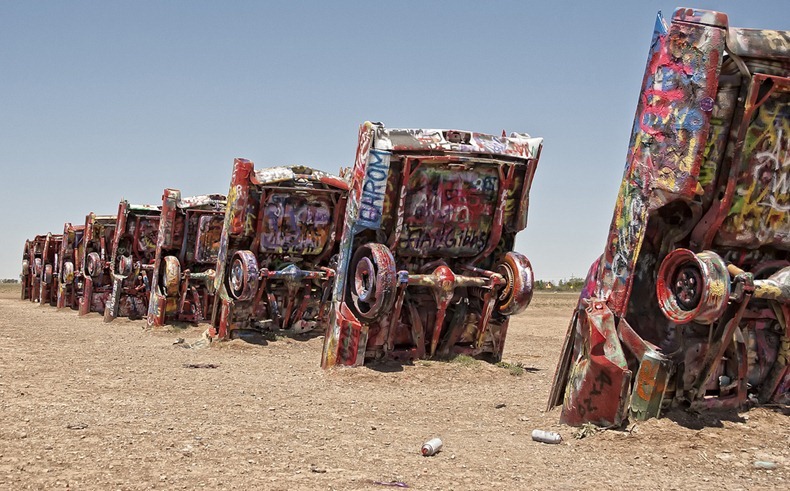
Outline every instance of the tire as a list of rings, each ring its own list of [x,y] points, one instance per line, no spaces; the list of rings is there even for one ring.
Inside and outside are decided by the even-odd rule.
[[[666,255],[659,268],[656,283],[656,291],[659,307],[666,318],[677,324],[686,324],[692,322],[705,325],[714,324],[724,313],[728,304],[731,286],[731,282],[726,263],[718,254],[712,251],[704,251],[697,253],[687,249],[678,248]]]
[[[502,261],[497,267],[497,272],[505,278],[506,283],[497,300],[497,307],[499,312],[504,315],[514,315],[523,311],[527,308],[531,301],[533,293],[534,275],[531,265],[527,257],[520,253],[511,251],[506,254]]]
[[[88,276],[95,277],[99,276],[102,270],[102,262],[99,254],[95,252],[91,252],[86,256],[85,273]]]
[[[257,260],[254,254],[248,250],[242,250],[236,252],[233,256],[228,270],[226,276],[226,285],[229,295],[238,301],[245,301],[253,299],[257,291],[259,283],[259,272]]]
[[[180,281],[181,277],[180,262],[175,256],[166,256],[161,267],[161,275],[160,279],[162,289],[165,295],[169,297],[173,297],[178,296],[180,289]]]
[[[388,247],[382,244],[374,243],[369,243],[357,249],[350,263],[346,284],[350,307],[360,316],[369,321],[377,320],[385,313],[391,310],[395,300],[397,285],[397,276],[394,257]]]

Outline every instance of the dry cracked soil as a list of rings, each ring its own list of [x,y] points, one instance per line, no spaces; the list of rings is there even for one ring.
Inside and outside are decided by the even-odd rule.
[[[544,411],[552,376],[576,296],[572,294],[537,294],[528,310],[512,320],[503,359],[517,367],[504,368],[480,362],[425,362],[323,371],[319,366],[322,338],[277,338],[262,346],[234,341],[197,349],[187,347],[201,337],[202,327],[148,330],[144,322],[121,319],[106,325],[97,313],[80,319],[75,313],[18,300],[19,285],[1,285],[0,290],[0,489],[326,489],[349,490],[397,489],[398,482],[412,489],[609,489],[629,487],[664,489],[787,489],[790,476],[790,430],[787,408],[754,408],[748,411],[697,415],[676,413],[618,430],[601,431],[578,440],[574,429],[558,423],[558,410]],[[531,441],[530,434],[535,428],[560,432],[564,442],[554,446]],[[445,447],[434,457],[421,457],[420,444],[434,437],[441,437]]]

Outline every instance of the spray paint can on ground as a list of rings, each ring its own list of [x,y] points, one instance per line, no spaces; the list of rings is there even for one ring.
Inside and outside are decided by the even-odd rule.
[[[434,438],[423,444],[421,450],[422,456],[432,456],[439,452],[442,448],[443,444],[442,440],[439,438]]]
[[[551,444],[558,444],[562,442],[562,438],[560,434],[555,432],[536,429],[532,433],[532,439],[535,441]]]

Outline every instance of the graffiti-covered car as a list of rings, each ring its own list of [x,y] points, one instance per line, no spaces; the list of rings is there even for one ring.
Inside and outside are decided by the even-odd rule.
[[[75,274],[79,269],[80,265],[79,261],[85,225],[73,225],[68,221],[64,225],[63,233],[57,268],[58,274],[58,285],[56,305],[58,309],[68,307],[74,310],[79,310],[79,301],[77,283],[75,280]]]
[[[33,278],[30,259],[30,254],[31,240],[26,240],[23,249],[21,265],[20,281],[21,287],[21,299],[23,300],[30,299],[31,295]]]
[[[164,194],[156,249],[147,320],[150,326],[160,326],[172,321],[199,322],[210,318],[213,308],[215,267],[219,249],[220,238],[225,214],[226,197],[222,195],[207,195],[182,198],[180,190],[165,189]]]
[[[790,387],[788,321],[790,314],[790,192],[790,32],[732,28],[725,13],[678,8],[669,26],[658,16],[633,127],[627,161],[604,253],[591,267],[585,287],[571,321],[549,400],[549,407],[562,405],[561,421],[573,425],[592,423],[609,426],[659,416],[668,408],[734,408],[752,402],[787,401]]]
[[[36,235],[34,238],[25,242],[22,261],[21,292],[21,298],[36,302],[40,299],[40,286],[41,276],[43,269],[43,260],[42,255],[47,235]]]
[[[516,234],[526,227],[529,193],[542,146],[542,139],[514,133],[508,138],[458,130],[388,129],[376,122],[361,125],[341,243],[337,278],[333,294],[331,322],[326,331],[322,366],[359,365],[370,359],[387,358],[405,361],[419,358],[463,354],[494,360],[501,359],[510,316],[524,310],[531,300],[533,275],[530,263],[524,255],[513,251]]]
[[[54,234],[48,233],[43,246],[41,257],[42,261],[42,269],[40,275],[40,287],[39,300],[42,305],[56,306],[57,302],[58,271],[59,253],[63,236],[60,234]]]
[[[147,316],[159,229],[161,205],[147,205],[131,204],[125,200],[119,203],[109,268],[112,280],[112,289],[104,310],[104,322],[110,322],[119,316],[133,319],[141,319]]]
[[[255,331],[276,330],[297,334],[324,327],[328,311],[328,301],[335,275],[333,259],[336,255],[348,190],[348,183],[339,177],[304,166],[295,166],[255,169],[253,162],[243,159],[235,159],[217,262],[215,285],[218,296],[212,320],[212,334],[221,338],[240,337]]]
[[[74,275],[73,286],[75,284],[79,315],[86,315],[91,312],[103,313],[112,291],[112,280],[110,272],[110,256],[115,233],[116,215],[97,215],[92,212],[86,215],[83,231],[83,237],[73,267]]]

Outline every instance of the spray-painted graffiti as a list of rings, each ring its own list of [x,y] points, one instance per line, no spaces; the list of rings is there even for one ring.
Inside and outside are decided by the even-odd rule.
[[[281,330],[293,333],[306,332],[324,324],[328,311],[326,305],[334,279],[334,259],[338,250],[337,241],[348,194],[348,183],[334,176],[305,166],[277,167],[255,171],[252,161],[236,158],[232,175],[228,203],[218,249],[215,286],[219,294],[212,313],[212,335],[222,338],[233,338],[264,330]]]
[[[742,160],[745,164],[736,186],[732,207],[720,231],[720,243],[727,244],[747,242],[752,248],[772,244],[790,248],[790,83],[785,90],[777,90],[758,107],[746,133]]]
[[[197,323],[206,320],[211,314],[215,298],[214,292],[215,266],[220,247],[220,237],[225,215],[226,198],[222,195],[206,195],[182,198],[179,189],[164,189],[162,208],[159,223],[156,250],[152,268],[150,291],[147,308],[147,320],[149,325],[158,327],[173,321]],[[139,299],[129,296],[130,310],[137,311]]]
[[[369,228],[378,228],[381,223],[384,198],[387,186],[390,153],[374,149],[370,151],[367,166],[365,170],[365,178],[362,185],[362,192],[359,207],[359,226]]]
[[[516,232],[525,227],[529,188],[543,141],[523,134],[498,137],[458,130],[386,129],[382,124],[366,122],[360,128],[352,187],[347,215],[340,244],[338,275],[333,293],[331,322],[326,331],[322,366],[361,365],[366,359],[386,357],[403,360],[464,353],[496,360],[501,356],[510,315],[525,309],[531,296],[532,270],[526,257],[513,251]],[[383,154],[388,157],[386,169],[381,164]],[[376,191],[373,200],[365,191]]]
[[[485,246],[493,224],[493,217],[499,185],[498,168],[480,166],[473,171],[461,171],[447,166],[424,165],[411,175],[407,186],[409,191],[405,201],[403,228],[397,245],[404,254],[471,256],[480,253]]]
[[[117,217],[113,215],[97,215],[90,212],[85,219],[83,242],[75,266],[75,279],[80,315],[85,315],[91,312],[104,312],[107,302],[112,290],[112,282],[110,270],[110,258],[115,232]]]
[[[790,158],[788,154],[790,123],[790,33],[729,28],[726,14],[679,8],[668,29],[659,13],[632,133],[631,144],[604,254],[591,268],[567,334],[549,398],[549,407],[562,405],[561,421],[568,424],[618,425],[629,419],[641,420],[658,416],[668,407],[690,407],[697,411],[712,408],[736,408],[750,401],[789,401],[790,326],[787,321],[790,303]]]
[[[161,211],[161,205],[133,205],[124,200],[120,201],[109,266],[112,279],[112,292],[107,301],[104,312],[104,322],[110,322],[118,316],[133,318],[143,318],[147,315],[159,230]]]
[[[262,252],[310,255],[319,254],[325,246],[331,231],[332,218],[331,205],[328,201],[324,200],[282,193],[277,193],[269,196],[265,205],[262,210],[263,221],[260,233],[260,247]]]
[[[77,284],[75,281],[75,265],[79,264],[77,260],[82,243],[84,234],[84,225],[74,226],[68,222],[64,224],[63,236],[58,261],[58,279],[57,308],[62,308],[67,307],[77,310],[79,306],[77,292]]]
[[[618,314],[624,311],[626,297],[632,278],[629,272],[633,269],[640,246],[644,238],[647,214],[677,197],[690,199],[698,193],[698,176],[702,163],[717,86],[717,70],[723,51],[725,37],[720,29],[701,29],[689,24],[674,24],[668,29],[660,15],[657,19],[643,87],[632,132],[626,168],[612,224],[600,278],[601,296],[610,298],[612,306]]]
[[[201,216],[198,222],[198,235],[196,240],[195,253],[195,261],[202,263],[213,263],[217,260],[220,244],[220,239],[222,230],[224,214],[213,214]]]

